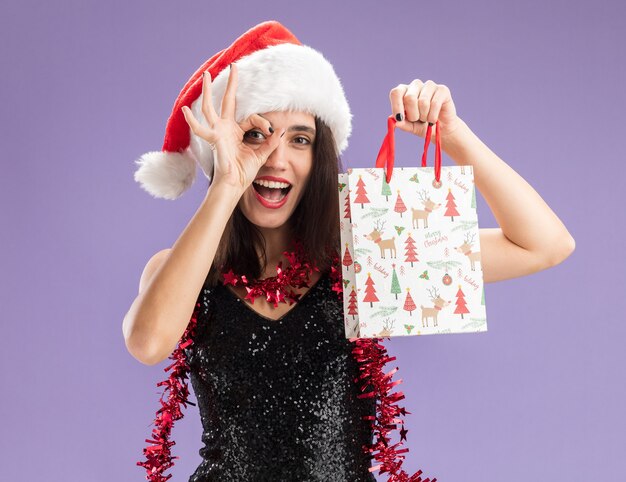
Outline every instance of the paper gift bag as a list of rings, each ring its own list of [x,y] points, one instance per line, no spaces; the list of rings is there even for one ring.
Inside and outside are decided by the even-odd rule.
[[[394,168],[394,138],[395,118],[390,115],[386,135],[373,168],[355,168],[339,175],[339,191],[345,333],[346,338],[358,337],[365,338],[452,333],[482,332],[487,330],[485,301],[476,206],[476,197],[472,166],[441,166],[441,147],[438,122],[435,126],[435,167],[427,167],[426,162],[432,126],[428,125],[422,158],[422,167]]]

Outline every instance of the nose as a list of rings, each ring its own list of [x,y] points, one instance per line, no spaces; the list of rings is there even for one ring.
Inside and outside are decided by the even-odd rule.
[[[287,162],[287,158],[286,139],[282,138],[278,145],[270,155],[267,160],[265,164],[266,167],[271,167],[280,170],[285,169]]]

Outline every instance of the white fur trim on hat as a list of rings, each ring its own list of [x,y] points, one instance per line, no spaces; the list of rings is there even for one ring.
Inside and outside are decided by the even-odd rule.
[[[303,111],[315,115],[328,125],[334,136],[338,154],[346,150],[351,132],[351,123],[352,115],[342,85],[331,64],[321,53],[308,46],[286,43],[268,47],[243,57],[236,62],[239,72],[236,99],[236,121],[240,122],[254,113],[261,113],[275,111]],[[210,183],[213,173],[213,154],[206,141],[191,132],[190,148]],[[217,114],[221,113],[221,102],[224,95],[230,70],[226,68],[219,73],[212,83],[212,100]],[[208,125],[201,111],[202,93],[191,105],[192,112],[201,124]]]
[[[181,153],[157,151],[149,152],[141,156],[135,163],[139,166],[134,175],[135,182],[140,183],[141,187],[156,198],[162,198],[172,200],[176,199],[193,184],[196,176],[196,163],[188,149]]]

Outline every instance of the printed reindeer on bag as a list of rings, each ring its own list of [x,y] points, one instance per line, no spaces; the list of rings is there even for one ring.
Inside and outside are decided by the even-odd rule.
[[[392,336],[394,324],[395,324],[395,320],[390,320],[389,318],[385,318],[383,321],[383,329],[375,335],[375,336],[379,338],[390,337]]]
[[[376,167],[352,168],[338,176],[339,215],[341,243],[340,259],[343,282],[345,338],[379,338],[422,335],[483,332],[487,331],[487,322],[484,285],[481,259],[473,166],[441,166],[440,149],[436,148],[436,161],[434,168],[424,164],[427,146],[425,142],[421,167],[399,167],[391,171],[392,163],[389,157],[383,165],[379,154]],[[381,149],[382,156],[393,154],[390,145]],[[390,136],[383,147],[394,140]]]
[[[428,226],[428,216],[432,211],[441,207],[441,203],[437,204],[431,200],[427,190],[423,188],[418,194],[423,205],[424,205],[424,209],[418,209],[412,208],[412,222],[413,228],[419,228],[419,221],[420,219],[424,221],[424,227],[427,228]]]
[[[428,327],[428,318],[433,318],[434,326],[438,326],[438,322],[437,317],[440,311],[445,307],[451,304],[451,301],[447,301],[442,298],[439,294],[435,286],[432,290],[428,289],[427,290],[434,305],[434,307],[425,307],[422,305],[420,305],[422,313],[421,319],[422,321],[422,327]]]
[[[481,255],[480,251],[472,251],[472,247],[474,243],[475,233],[470,235],[469,233],[465,236],[464,243],[460,246],[454,248],[459,252],[463,253],[469,260],[471,264],[471,270],[475,272],[475,262],[481,262]]]
[[[387,239],[382,239],[382,235],[385,225],[385,221],[377,220],[375,224],[375,229],[371,233],[364,235],[365,238],[374,242],[379,246],[381,258],[385,260],[385,250],[390,250],[392,254],[391,253],[391,257],[396,258],[395,236],[391,238]]]

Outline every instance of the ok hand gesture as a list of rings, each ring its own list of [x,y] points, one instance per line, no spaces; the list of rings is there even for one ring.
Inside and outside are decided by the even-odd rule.
[[[253,114],[239,123],[235,122],[237,77],[237,66],[234,62],[230,67],[228,80],[221,106],[221,115],[218,115],[214,108],[211,95],[211,77],[208,71],[204,72],[202,94],[202,112],[208,125],[199,122],[188,107],[183,106],[182,110],[186,121],[194,133],[209,143],[214,152],[214,174],[212,183],[224,183],[243,192],[251,185],[261,167],[278,145],[281,137],[284,133],[284,129],[279,132],[275,132],[268,121],[257,114]],[[260,129],[266,137],[266,141],[260,145],[252,147],[244,142],[244,134],[249,130],[255,128]]]

